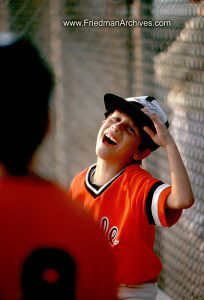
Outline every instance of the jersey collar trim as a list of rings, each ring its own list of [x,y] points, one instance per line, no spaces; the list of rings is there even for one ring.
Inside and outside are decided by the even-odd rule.
[[[88,170],[86,174],[85,183],[85,185],[87,189],[91,194],[94,198],[95,198],[102,194],[104,190],[106,190],[112,183],[114,181],[124,172],[125,168],[122,170],[114,177],[108,182],[104,185],[99,188],[100,189],[95,188],[93,184],[91,182],[91,176],[96,167],[96,163],[92,165],[91,165]]]

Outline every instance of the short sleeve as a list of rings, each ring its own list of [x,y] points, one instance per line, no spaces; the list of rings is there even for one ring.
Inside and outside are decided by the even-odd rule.
[[[146,212],[149,224],[151,224],[164,227],[169,227],[175,224],[179,219],[181,215],[182,211],[183,210],[168,210],[166,207],[166,202],[168,197],[171,192],[171,186],[168,184],[164,183],[160,181],[157,181],[157,182],[153,184],[148,193],[146,199]]]

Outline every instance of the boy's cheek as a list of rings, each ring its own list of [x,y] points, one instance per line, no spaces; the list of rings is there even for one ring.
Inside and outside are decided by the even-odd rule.
[[[96,152],[98,150],[101,144],[102,140],[101,135],[101,131],[99,131],[96,142]]]
[[[97,142],[98,142],[102,139],[104,130],[104,126],[103,126],[105,122],[105,120],[102,122],[103,124],[99,130],[97,137]]]
[[[101,126],[103,126],[106,121],[106,119],[102,121]]]

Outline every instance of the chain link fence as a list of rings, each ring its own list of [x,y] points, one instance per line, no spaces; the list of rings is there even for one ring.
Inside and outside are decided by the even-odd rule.
[[[59,1],[37,0],[0,1],[0,30],[13,30],[29,36],[40,48],[43,54],[55,70],[56,85],[51,106],[52,130],[39,151],[36,161],[36,168],[43,174],[58,181],[65,186],[69,184],[74,175],[87,166],[95,162],[95,139],[104,114],[103,95],[108,91],[125,97],[135,95],[154,95],[169,115],[171,130],[189,173],[196,202],[192,208],[184,212],[180,221],[172,229],[157,229],[156,250],[161,258],[164,266],[159,283],[160,287],[174,300],[204,300],[204,187],[203,183],[204,167],[203,161],[204,145],[204,19],[204,8],[203,1],[172,0],[147,0],[143,1],[107,0],[63,0]],[[168,166],[163,150],[158,150],[144,161],[144,166],[154,175],[168,182]],[[115,26],[111,23],[107,26],[101,26],[100,20],[138,21],[132,26],[131,21],[127,27],[123,24]],[[87,19],[85,26],[67,25],[66,21],[82,21]]]
[[[159,99],[170,117],[171,130],[186,166],[187,167],[196,201],[194,207],[184,212],[182,217],[178,224],[169,230],[157,230],[157,239],[156,248],[163,261],[164,269],[160,278],[160,285],[174,300],[204,299],[204,192],[203,181],[204,169],[203,165],[204,141],[204,52],[204,3],[195,4],[188,1],[166,1],[157,0],[153,1],[142,1],[144,10],[149,11],[148,17],[154,20],[171,20],[171,27],[153,28],[142,28],[142,43],[143,61],[141,66],[143,77],[143,94],[154,95]],[[163,178],[168,182],[168,165],[163,151],[159,150],[146,160],[146,166],[155,176]]]

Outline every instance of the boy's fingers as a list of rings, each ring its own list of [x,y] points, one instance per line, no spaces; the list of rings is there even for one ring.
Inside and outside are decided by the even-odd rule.
[[[155,135],[155,132],[147,126],[144,126],[143,129],[152,139]]]
[[[147,116],[148,114],[148,116],[152,121],[157,122],[161,121],[159,116],[157,114],[150,112],[145,108],[143,108],[142,110]]]

